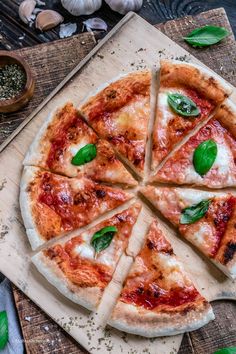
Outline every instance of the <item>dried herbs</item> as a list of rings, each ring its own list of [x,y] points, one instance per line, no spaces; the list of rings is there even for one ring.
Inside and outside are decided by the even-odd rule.
[[[0,100],[4,100],[11,99],[15,97],[24,89],[26,82],[26,75],[23,69],[17,64],[11,64],[0,67]]]

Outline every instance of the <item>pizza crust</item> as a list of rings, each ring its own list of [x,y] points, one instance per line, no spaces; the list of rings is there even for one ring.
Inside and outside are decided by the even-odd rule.
[[[197,309],[194,309],[187,312],[179,313],[156,313],[145,309],[137,308],[133,305],[127,304],[123,302],[119,301],[116,306],[108,323],[109,325],[118,329],[129,333],[146,337],[153,337],[177,335],[178,334],[195,330],[203,326],[215,318],[211,307],[207,302]]]
[[[24,223],[26,229],[26,233],[28,237],[30,243],[33,250],[42,245],[44,242],[41,237],[38,231],[37,230],[34,220],[32,216],[32,201],[31,201],[29,193],[28,194],[27,189],[30,183],[33,179],[37,170],[35,167],[27,167],[27,169],[24,169],[23,172],[20,185],[20,194],[19,198],[21,213]]]
[[[59,292],[72,301],[92,311],[96,310],[99,303],[102,295],[102,290],[98,287],[80,288],[68,280],[58,266],[44,255],[43,252],[41,252],[32,257],[32,261],[38,270]]]
[[[171,61],[169,60],[161,60],[162,74],[162,79],[165,86],[177,86],[189,87],[198,91],[207,99],[213,100],[217,104],[218,104],[225,100],[232,92],[232,86],[223,79],[218,75],[210,70],[210,69],[196,64],[188,63],[176,60]]]
[[[236,105],[229,99],[228,99],[223,103],[222,103],[218,110],[216,112],[214,116],[214,119],[216,119],[220,121],[225,128],[229,130],[234,137],[235,139],[236,135]]]

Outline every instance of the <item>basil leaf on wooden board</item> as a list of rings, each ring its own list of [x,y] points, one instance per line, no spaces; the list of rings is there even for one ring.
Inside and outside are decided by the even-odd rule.
[[[195,204],[182,210],[180,220],[180,224],[191,224],[197,221],[203,217],[206,213],[209,207],[211,200],[203,200],[197,204]]]
[[[213,353],[214,354],[236,354],[236,347],[229,347],[227,348],[223,348],[218,350]]]
[[[79,150],[73,158],[72,157],[71,163],[78,166],[82,165],[91,161],[96,157],[97,153],[96,145],[92,144],[87,144]]]
[[[211,168],[214,163],[217,156],[217,144],[212,140],[210,139],[205,141],[198,145],[198,146],[195,150],[193,156],[193,163],[195,170],[198,174],[202,176],[206,174]]]
[[[178,114],[185,117],[194,117],[199,115],[200,111],[195,103],[189,98],[188,97],[178,93],[171,93],[169,94],[168,95],[168,103],[171,108]]]
[[[1,350],[6,346],[8,339],[8,320],[6,311],[2,311],[1,313],[0,311],[0,350]]]
[[[183,37],[186,42],[195,47],[204,47],[212,45],[217,43],[223,39],[230,34],[224,27],[206,25],[206,26],[199,28],[198,28],[194,30],[185,37]]]
[[[112,226],[107,226],[96,232],[93,236],[91,240],[91,244],[94,248],[96,253],[100,252],[108,247],[109,247],[110,244],[113,238],[115,233],[118,231],[116,227]]]

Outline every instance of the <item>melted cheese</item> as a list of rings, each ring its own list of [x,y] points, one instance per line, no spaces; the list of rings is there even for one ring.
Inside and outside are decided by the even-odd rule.
[[[75,156],[78,151],[86,145],[90,143],[88,140],[89,139],[83,138],[85,139],[82,139],[79,143],[71,145],[69,149],[73,157],[74,156]]]
[[[95,254],[94,249],[91,245],[84,243],[78,245],[74,248],[74,252],[75,254],[80,256],[81,257],[89,259],[94,259]]]
[[[212,168],[216,168],[218,169],[218,173],[222,175],[228,175],[226,174],[230,173],[230,169],[232,161],[232,154],[227,145],[219,144],[218,142],[217,147],[217,154],[216,159],[212,167]]]

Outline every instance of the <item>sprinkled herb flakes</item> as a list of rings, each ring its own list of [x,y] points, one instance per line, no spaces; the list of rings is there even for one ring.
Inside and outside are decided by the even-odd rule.
[[[10,64],[2,67],[0,67],[0,100],[5,100],[13,98],[19,94],[23,89],[26,83],[26,75],[23,69],[17,64]]]

